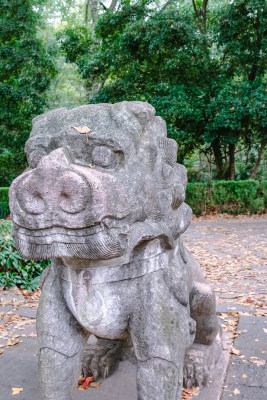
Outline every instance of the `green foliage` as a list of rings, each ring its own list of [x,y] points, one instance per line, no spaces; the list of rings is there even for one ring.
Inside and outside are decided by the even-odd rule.
[[[260,182],[251,180],[245,180],[243,181],[221,181],[188,183],[186,191],[186,201],[190,206],[195,214],[199,215],[212,209],[222,213],[239,214],[244,214],[249,212],[250,214],[266,212],[267,204],[267,181]]]
[[[85,104],[87,100],[87,93],[86,89],[84,85],[84,81],[80,75],[77,70],[77,65],[72,63],[66,63],[64,57],[59,56],[57,60],[57,65],[58,73],[56,78],[52,81],[49,89],[47,92],[47,109],[49,110],[62,107],[65,107],[69,109]]]
[[[8,194],[9,188],[7,187],[0,187],[0,219],[4,218],[9,215],[10,211],[9,210],[9,199]]]
[[[134,3],[122,2],[116,11],[107,10],[98,20],[93,38],[85,41],[86,33],[76,29],[66,30],[62,47],[68,59],[77,63],[80,72],[89,86],[98,82],[99,91],[90,98],[88,102],[115,102],[125,100],[140,100],[150,102],[167,122],[169,136],[177,140],[179,147],[179,162],[190,155],[196,149],[209,147],[213,151],[219,176],[227,174],[228,152],[228,146],[243,144],[248,148],[264,140],[266,136],[266,96],[264,70],[266,42],[264,38],[264,28],[267,24],[264,0],[242,0],[216,3],[209,1],[210,8],[203,15],[202,2],[196,2],[197,9],[192,8],[192,3],[187,1],[177,5],[172,3],[167,7],[160,8],[159,4],[150,0],[142,0]]]
[[[77,62],[79,65],[79,58],[84,56],[88,53],[88,49],[92,44],[91,32],[87,28],[83,26],[78,26],[74,28],[76,29],[72,29],[68,27],[64,30],[62,32],[58,32],[57,35],[58,39],[63,39],[61,46],[63,51],[65,51],[66,55],[66,60],[69,62]]]
[[[48,87],[51,79],[56,73],[53,60],[48,48],[37,36],[37,30],[40,23],[40,8],[45,1],[27,0],[0,0],[0,185],[6,186],[27,166],[24,154],[24,145],[29,135],[32,118],[43,112],[46,101],[45,91]]]
[[[0,286],[8,288],[14,286],[18,286],[29,291],[35,290],[38,286],[39,282],[39,278],[44,268],[50,264],[50,261],[41,261],[27,260],[23,259],[15,247],[11,233],[12,225],[11,221],[2,221],[0,223]]]
[[[266,51],[267,43],[266,33],[267,13],[266,4],[264,0],[234,0],[224,9],[220,19],[220,26],[218,40],[220,45],[224,46],[224,52],[225,56],[224,60],[225,66],[228,70],[228,74],[232,76],[236,75],[250,81],[254,81],[256,77],[264,74],[266,67],[267,55]]]

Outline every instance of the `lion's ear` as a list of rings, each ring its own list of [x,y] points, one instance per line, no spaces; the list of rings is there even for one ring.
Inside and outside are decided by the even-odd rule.
[[[173,225],[171,229],[173,233],[173,238],[174,240],[178,238],[182,233],[184,233],[190,224],[192,217],[192,211],[190,207],[185,203],[181,203],[183,204],[177,209],[174,221],[173,220]]]
[[[182,165],[180,164],[176,164],[174,167],[175,181],[178,183],[183,185],[185,191],[187,184],[187,172],[186,168]]]
[[[184,201],[185,199],[185,191],[184,186],[180,183],[176,182],[173,187],[172,197],[172,201],[171,205],[174,210],[178,208]]]
[[[147,125],[148,121],[155,115],[155,108],[151,105],[149,103],[137,101],[133,101],[129,102],[125,102],[129,111],[137,118],[140,124],[143,128]]]
[[[170,165],[172,167],[174,167],[176,163],[177,159],[177,154],[178,146],[176,141],[172,139],[168,138],[158,138],[158,146],[163,152],[163,161]]]

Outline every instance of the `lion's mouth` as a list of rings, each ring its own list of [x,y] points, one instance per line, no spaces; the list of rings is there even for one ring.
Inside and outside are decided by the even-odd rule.
[[[113,228],[107,229],[100,225],[90,227],[81,229],[71,229],[60,227],[55,227],[37,230],[25,228],[14,223],[13,233],[15,244],[22,256],[29,259],[45,259],[63,257],[68,257],[81,258],[91,260],[106,260],[122,256],[126,251],[128,243],[128,236],[124,228]]]

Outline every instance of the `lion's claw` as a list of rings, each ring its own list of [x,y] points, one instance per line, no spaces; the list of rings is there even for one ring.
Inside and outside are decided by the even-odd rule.
[[[82,375],[87,376],[92,375],[96,379],[101,376],[104,378],[108,377],[113,366],[116,361],[121,355],[122,346],[122,342],[118,340],[98,339],[97,345],[88,345],[85,351],[85,355],[82,361]]]

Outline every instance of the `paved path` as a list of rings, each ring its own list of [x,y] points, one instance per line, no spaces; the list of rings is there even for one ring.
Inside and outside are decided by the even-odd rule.
[[[267,330],[266,297],[266,259],[264,254],[265,238],[267,231],[267,217],[243,218],[214,219],[208,220],[202,218],[194,221],[185,236],[186,245],[191,248],[202,265],[208,279],[212,282],[217,294],[217,312],[224,330],[225,342],[225,349],[219,366],[212,381],[196,398],[200,400],[227,400],[231,398],[238,400],[267,400]],[[0,292],[0,354],[0,400],[41,400],[37,376],[38,349],[35,328],[35,319],[38,302],[38,292],[31,296],[16,289]],[[73,400],[136,400],[136,367],[128,361],[122,361],[113,375],[101,383],[100,390],[90,389],[85,391],[75,390]],[[23,388],[23,392],[12,396],[12,388]],[[226,370],[230,355],[230,360],[227,375]]]

